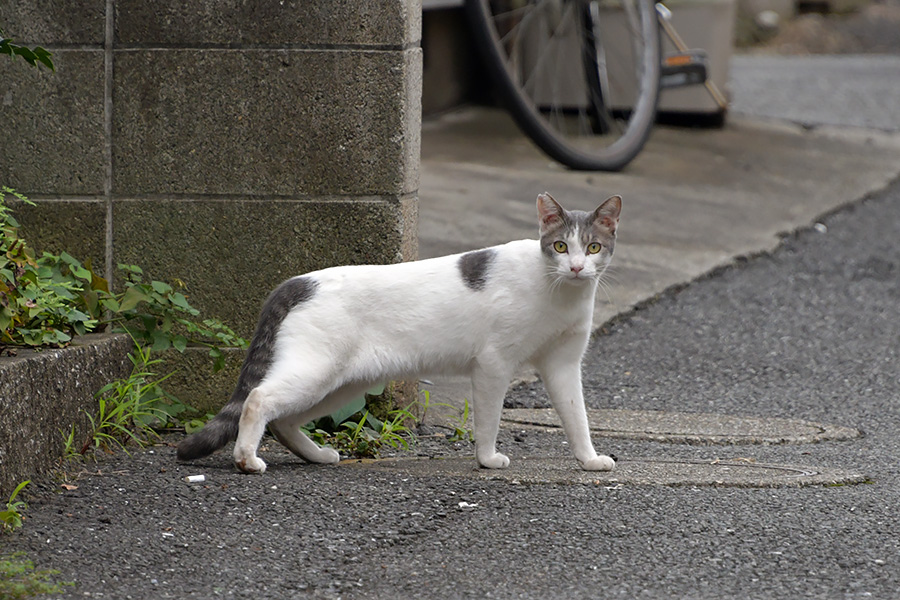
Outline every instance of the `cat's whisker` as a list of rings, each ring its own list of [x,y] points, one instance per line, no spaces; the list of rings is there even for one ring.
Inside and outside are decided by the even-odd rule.
[[[554,293],[560,288],[563,283],[564,279],[559,273],[557,267],[553,264],[547,264],[544,268],[545,277],[548,284],[547,290],[552,293]]]
[[[616,284],[620,283],[620,281],[615,275],[609,276],[604,275],[603,279],[604,283],[609,285]]]
[[[618,273],[619,271],[619,266],[617,265],[612,264],[608,264],[605,269],[604,272],[614,273]]]
[[[602,274],[601,272],[600,279],[606,284],[619,283],[619,273],[615,270],[608,267]]]
[[[555,293],[559,289],[560,289],[563,284],[563,277],[558,275],[558,274],[553,273],[550,279],[549,288],[548,288],[551,293]]]
[[[609,278],[615,277],[615,273],[613,272],[608,268],[605,268],[599,275],[600,278],[605,280]]]
[[[617,303],[612,299],[610,287],[609,283],[602,278],[598,282],[598,287],[603,293],[606,298],[607,302],[615,307]]]

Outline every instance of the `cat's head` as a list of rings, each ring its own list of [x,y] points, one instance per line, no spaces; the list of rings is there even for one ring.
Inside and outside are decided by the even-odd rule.
[[[605,271],[610,261],[615,247],[616,233],[621,207],[621,197],[617,195],[609,198],[592,212],[565,209],[546,192],[537,197],[537,207],[539,216],[541,248],[550,266],[552,277],[569,283],[596,282]]]

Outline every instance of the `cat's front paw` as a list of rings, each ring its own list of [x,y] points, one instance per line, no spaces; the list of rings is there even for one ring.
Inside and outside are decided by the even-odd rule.
[[[482,468],[495,469],[504,469],[508,467],[510,462],[508,457],[500,453],[494,453],[488,456],[477,456],[477,461]]]
[[[582,463],[582,469],[589,471],[610,471],[615,469],[616,463],[613,457],[602,455],[598,455]]]
[[[235,460],[235,464],[238,469],[245,473],[252,474],[261,474],[265,472],[266,468],[266,463],[258,457],[254,456],[249,458],[237,459]]]

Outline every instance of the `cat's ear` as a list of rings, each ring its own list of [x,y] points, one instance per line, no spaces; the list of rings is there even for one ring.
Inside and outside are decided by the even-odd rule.
[[[615,234],[617,228],[619,217],[621,210],[621,204],[622,200],[619,195],[614,195],[609,198],[600,205],[594,212],[594,221],[610,231],[610,233]]]
[[[545,192],[537,196],[537,207],[539,218],[540,230],[542,234],[550,229],[555,227],[564,220],[564,209],[549,193]]]

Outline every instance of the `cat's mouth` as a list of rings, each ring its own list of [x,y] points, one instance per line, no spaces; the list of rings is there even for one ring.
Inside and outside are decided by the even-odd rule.
[[[588,282],[592,280],[592,276],[588,274],[583,271],[577,272],[571,272],[570,270],[566,279],[571,282]]]

